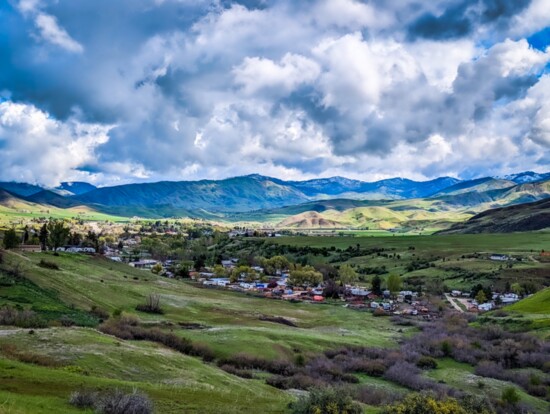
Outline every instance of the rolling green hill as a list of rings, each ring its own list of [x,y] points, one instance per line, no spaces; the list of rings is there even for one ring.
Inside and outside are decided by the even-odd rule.
[[[545,199],[537,202],[521,204],[512,206],[488,210],[474,216],[465,222],[456,224],[442,233],[501,233],[521,231],[542,230],[550,227],[550,199]]]
[[[547,288],[510,306],[508,309],[512,311],[527,313],[540,314],[544,314],[550,317],[550,288]]]

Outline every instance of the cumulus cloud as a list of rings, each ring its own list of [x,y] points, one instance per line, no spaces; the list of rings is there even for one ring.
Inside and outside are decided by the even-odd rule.
[[[63,122],[50,118],[47,114],[33,106],[5,101],[0,104],[0,159],[2,174],[2,179],[43,184],[54,186],[64,179],[88,179],[95,180],[93,176],[78,169],[94,164],[96,160],[95,152],[96,148],[107,142],[110,126],[84,123],[71,119]]]
[[[79,2],[44,0],[14,0],[0,6],[3,24],[0,30],[0,90],[7,99],[3,104],[5,120],[0,129],[0,149],[18,161],[4,165],[0,178],[48,183],[77,177],[96,180],[100,184],[171,179],[217,178],[257,172],[292,179],[337,175],[366,179],[392,177],[431,178],[445,173],[465,177],[527,169],[543,169],[550,156],[548,49],[528,43],[531,35],[550,25],[550,18],[541,0],[499,1],[436,0],[431,2],[360,0],[239,0],[134,0]],[[32,146],[41,141],[45,150],[37,154]]]

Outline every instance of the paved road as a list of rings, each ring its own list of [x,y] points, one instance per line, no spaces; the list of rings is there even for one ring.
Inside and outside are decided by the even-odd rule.
[[[445,294],[446,299],[447,299],[452,306],[457,310],[462,313],[464,313],[464,310],[454,301],[452,297],[447,294]]]

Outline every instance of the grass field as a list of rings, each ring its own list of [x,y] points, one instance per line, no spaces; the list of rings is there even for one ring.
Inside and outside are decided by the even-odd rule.
[[[355,312],[338,305],[293,304],[211,289],[203,289],[189,283],[158,277],[147,271],[136,270],[129,266],[83,255],[28,253],[4,253],[4,264],[8,267],[18,260],[24,263],[22,271],[30,281],[0,287],[1,302],[34,310],[46,316],[64,314],[74,317],[96,305],[111,312],[117,309],[136,314],[135,307],[150,293],[159,293],[165,315],[137,314],[148,325],[170,322],[176,334],[210,346],[219,358],[244,352],[268,359],[293,359],[297,352],[306,354],[348,344],[392,347],[403,334],[385,318],[375,318],[370,313]],[[15,343],[21,352],[47,356],[59,362],[61,367],[43,367],[0,358],[0,406],[10,407],[9,413],[72,412],[67,404],[68,395],[77,387],[136,387],[145,391],[153,398],[161,413],[202,412],[245,412],[253,404],[261,412],[284,412],[292,396],[265,384],[263,379],[245,380],[226,373],[213,365],[148,342],[122,341],[92,329],[80,328],[48,328],[29,335],[28,330],[0,329],[0,356],[3,344]],[[259,320],[262,315],[283,317],[293,321],[298,328]],[[61,270],[45,269],[37,265],[41,259],[56,263]],[[205,329],[182,329],[177,323],[199,323]]]
[[[545,249],[550,249],[550,232],[545,230],[540,232],[501,234],[468,234],[425,236],[397,236],[380,239],[370,234],[365,237],[319,237],[297,236],[281,237],[274,239],[273,243],[298,246],[323,247],[329,247],[334,246],[340,248],[354,247],[358,244],[363,248],[380,246],[402,250],[408,249],[409,246],[414,246],[417,252],[428,252],[436,255],[440,252],[451,252],[455,254],[462,254],[472,252],[500,252],[505,253],[538,252]]]
[[[117,311],[136,314],[144,324],[172,330],[175,334],[209,346],[218,358],[230,357],[242,352],[266,359],[294,359],[298,354],[308,355],[345,345],[396,347],[399,340],[414,334],[416,328],[393,325],[388,318],[378,318],[369,313],[347,309],[337,302],[328,304],[289,303],[220,290],[202,288],[193,283],[164,278],[123,264],[84,255],[4,252],[3,268],[8,269],[21,262],[18,271],[26,277],[15,280],[6,273],[0,274],[0,303],[34,310],[45,318],[53,320],[65,315],[83,325],[96,323],[88,312],[94,304],[110,313]],[[280,413],[288,412],[287,405],[294,397],[292,393],[267,386],[264,375],[259,373],[255,379],[245,379],[226,373],[215,365],[177,352],[153,342],[123,340],[102,333],[92,327],[54,327],[34,330],[0,327],[0,413],[79,413],[66,403],[71,392],[82,387],[106,389],[116,387],[129,390],[135,387],[147,393],[154,400],[158,413],[230,413],[245,412]],[[472,367],[449,360],[441,360],[438,368],[426,375],[461,389],[476,392],[478,378],[473,375]],[[441,251],[454,252],[453,243],[459,246],[457,256],[483,245],[463,236],[433,236],[429,238],[414,237],[416,254],[427,253],[439,239]],[[512,239],[485,237],[485,244],[498,245],[506,252],[523,252],[538,249],[548,241],[548,235],[538,238],[515,234]],[[165,314],[159,315],[138,312],[134,309],[151,293],[159,294]],[[359,384],[406,393],[404,388],[382,379],[358,374]],[[547,302],[547,290],[514,306],[527,313]],[[483,378],[487,385],[486,392],[496,395],[511,383]],[[548,404],[522,392],[522,397],[542,412],[548,408]],[[282,317],[294,323],[296,327],[260,320],[262,316]],[[408,250],[409,240],[386,238],[374,240],[379,244],[387,241]],[[321,244],[347,238],[318,238],[297,238],[300,243],[309,241]],[[42,364],[23,363],[15,355],[36,356]],[[60,270],[46,269],[38,265],[42,259],[55,263]],[[371,238],[350,238],[347,243],[372,243]],[[187,329],[179,324],[199,324],[201,329]],[[365,413],[377,413],[378,408],[365,406]],[[526,243],[520,249],[516,243]]]

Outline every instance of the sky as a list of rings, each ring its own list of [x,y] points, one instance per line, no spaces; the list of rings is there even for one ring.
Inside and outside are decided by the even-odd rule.
[[[214,179],[257,173],[288,180],[341,176],[369,181],[397,176],[420,180],[446,175],[464,179],[530,170],[540,172],[550,171],[550,0],[299,0],[1,0],[0,5],[0,179],[54,186],[63,181],[86,181],[99,185],[166,180]]]

